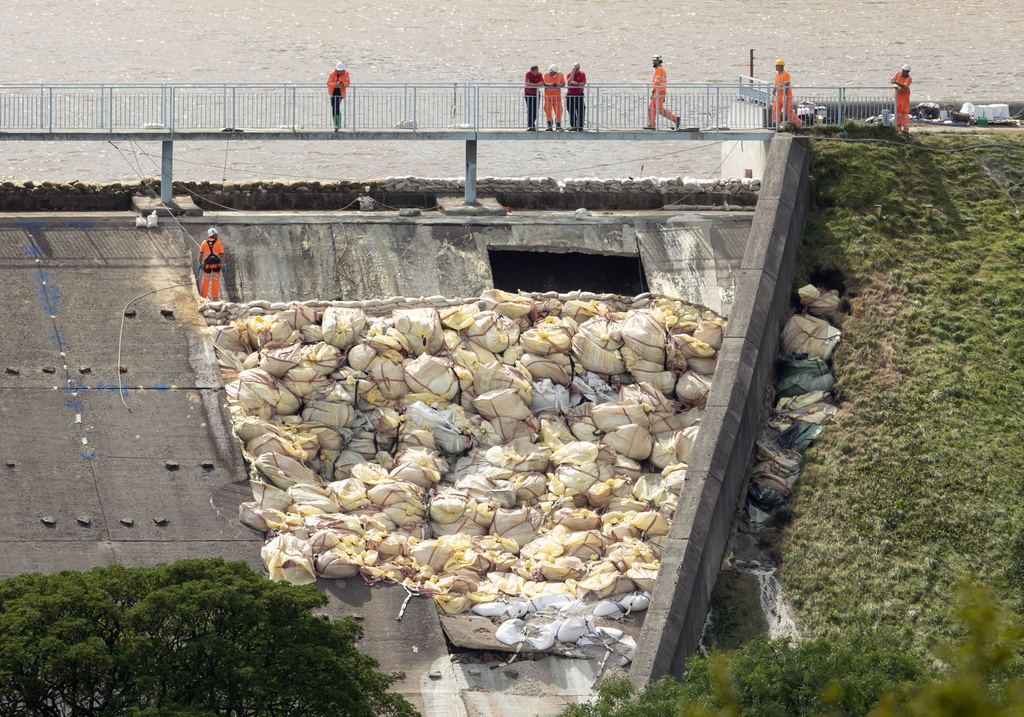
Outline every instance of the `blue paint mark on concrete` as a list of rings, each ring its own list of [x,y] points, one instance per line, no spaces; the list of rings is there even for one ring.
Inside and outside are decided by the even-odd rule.
[[[26,245],[25,248],[25,253],[30,256],[37,255],[43,255],[44,253],[41,247],[37,245]]]
[[[84,410],[84,402],[79,400],[69,400],[65,402],[67,408],[73,410]]]
[[[38,221],[25,221],[20,223],[21,228],[39,228],[40,224]]]
[[[160,393],[164,393],[168,391],[166,384],[161,382],[154,385],[154,389]]]
[[[70,226],[79,228],[83,228],[88,227],[88,223],[84,221],[70,221]]]
[[[96,456],[95,451],[91,451],[87,452],[81,452],[80,454],[83,459],[88,460],[94,460]]]

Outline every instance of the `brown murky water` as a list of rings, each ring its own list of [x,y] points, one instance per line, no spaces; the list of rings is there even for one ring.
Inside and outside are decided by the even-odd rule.
[[[968,99],[977,103],[1024,98],[1024,1],[930,0],[914,4],[895,0],[800,2],[789,0],[558,0],[424,0],[418,3],[314,2],[307,0],[218,0],[206,3],[171,0],[0,0],[3,10],[0,82],[302,81],[321,82],[339,58],[347,62],[354,82],[519,81],[528,65],[581,62],[591,82],[645,82],[650,78],[650,55],[663,54],[671,82],[729,80],[748,72],[750,48],[755,51],[755,76],[769,77],[775,57],[784,56],[795,85],[882,85],[904,61],[913,65],[914,100]],[[297,177],[323,179],[377,177],[391,175],[458,176],[463,173],[463,145],[457,142],[367,143],[236,142],[175,144],[175,178],[222,179]],[[528,143],[481,143],[479,176],[569,176],[710,175],[721,158],[716,144],[602,143],[535,148]],[[0,143],[0,178],[111,180],[158,173],[159,145]]]

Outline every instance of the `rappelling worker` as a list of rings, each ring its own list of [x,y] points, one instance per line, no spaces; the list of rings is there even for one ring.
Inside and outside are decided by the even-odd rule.
[[[200,293],[202,297],[211,300],[216,300],[219,295],[219,288],[224,262],[224,248],[218,237],[217,228],[211,227],[208,231],[207,240],[200,246],[200,272],[201,276]]]
[[[660,55],[655,55],[651,58],[654,70],[649,108],[647,130],[655,130],[658,115],[662,115],[674,123],[674,129],[679,130],[680,118],[664,107],[664,101],[667,89],[667,74]]]
[[[772,110],[772,125],[779,128],[787,121],[793,122],[799,127],[803,124],[797,116],[794,107],[791,80],[789,73],[785,71],[785,62],[781,58],[776,61],[775,67],[776,71],[775,81],[773,89]]]
[[[330,74],[327,80],[327,85],[330,98],[333,125],[336,132],[340,129],[342,120],[341,113],[341,103],[345,96],[346,90],[350,83],[350,77],[349,73],[345,68],[344,63],[339,61],[336,66],[335,70]]]
[[[561,88],[566,86],[565,77],[559,70],[558,65],[552,64],[543,76],[544,90],[544,107],[547,123],[547,131],[553,131],[552,123],[555,123],[555,130],[562,131],[561,118],[563,110]]]
[[[896,92],[896,128],[909,133],[910,88],[912,81],[910,74],[911,68],[909,64],[905,64],[891,79],[890,82]]]

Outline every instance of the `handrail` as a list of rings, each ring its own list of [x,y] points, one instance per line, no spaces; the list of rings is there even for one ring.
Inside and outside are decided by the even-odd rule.
[[[322,132],[334,129],[325,82],[165,83],[0,83],[0,132],[112,132],[143,130],[182,131],[220,131],[224,129],[279,130]],[[521,83],[352,83],[342,102],[340,128],[347,132],[365,130],[466,130],[477,131],[526,129],[527,111]],[[668,112],[678,116],[681,128],[756,130],[773,127],[770,109],[773,82],[741,76],[736,82],[685,82],[668,85],[663,103]],[[584,93],[585,127],[590,130],[615,131],[642,129],[647,125],[652,91],[647,83],[589,83]],[[872,116],[895,107],[892,87],[798,87],[793,87],[794,105],[810,105],[818,118],[831,122]],[[538,126],[546,125],[542,90],[538,91]],[[667,119],[658,119],[661,130],[675,128]],[[569,126],[563,93],[563,126]]]

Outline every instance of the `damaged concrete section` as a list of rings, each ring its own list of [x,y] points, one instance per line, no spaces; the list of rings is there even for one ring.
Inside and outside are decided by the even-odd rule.
[[[367,300],[393,297],[475,297],[496,285],[488,251],[526,252],[556,260],[567,252],[628,258],[639,261],[629,274],[642,279],[641,290],[683,299],[727,316],[731,305],[752,215],[719,212],[677,213],[647,212],[594,213],[581,217],[573,213],[543,212],[517,212],[505,217],[456,217],[432,215],[411,218],[373,215],[208,214],[202,221],[183,220],[191,235],[201,239],[208,224],[217,224],[228,253],[226,275],[227,295],[233,301]],[[601,293],[608,289],[597,286],[519,286],[501,287],[510,290],[539,291],[584,289]]]

